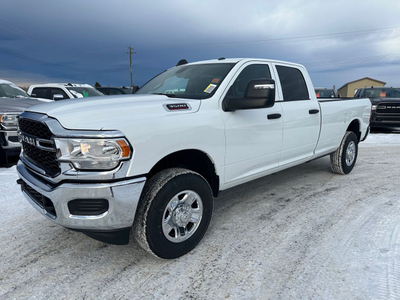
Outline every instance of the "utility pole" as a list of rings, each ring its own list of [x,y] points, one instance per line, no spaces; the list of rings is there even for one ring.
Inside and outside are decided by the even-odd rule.
[[[133,88],[132,72],[132,54],[133,54],[137,53],[132,51],[135,49],[130,46],[128,46],[129,52],[127,52],[125,53],[130,55],[130,71],[131,87]]]

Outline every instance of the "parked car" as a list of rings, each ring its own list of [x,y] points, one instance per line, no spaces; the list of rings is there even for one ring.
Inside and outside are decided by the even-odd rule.
[[[133,89],[128,87],[124,87],[124,86],[122,87],[95,87],[96,89],[105,95],[116,95],[127,94],[131,94],[133,93]]]
[[[28,89],[28,94],[33,97],[38,98],[42,98],[54,100],[72,99],[96,96],[103,96],[103,94],[88,84],[83,84],[61,83],[50,83],[46,84],[39,84],[31,85]]]
[[[356,163],[359,143],[367,137],[371,110],[370,99],[321,99],[317,99],[308,72],[303,65],[264,59],[222,59],[182,64],[165,71],[152,79],[133,95],[100,97],[95,100],[81,100],[72,106],[64,101],[34,107],[23,113],[18,120],[24,151],[17,166],[20,184],[24,195],[36,209],[53,222],[103,241],[120,244],[128,243],[131,231],[141,246],[150,253],[163,258],[176,258],[192,250],[202,239],[211,220],[214,198],[221,191],[329,154],[332,172],[343,174],[349,174]]]
[[[333,89],[323,88],[315,88],[316,97],[319,98],[329,98],[336,97],[335,92]]]
[[[386,87],[367,87],[358,89],[355,95],[355,98],[369,98],[372,104],[371,128],[396,127],[400,127],[400,88]]]
[[[17,132],[18,125],[17,122],[17,117],[27,108],[33,105],[39,104],[44,102],[29,97],[26,92],[15,85],[11,82],[0,79],[0,166],[6,164],[11,156],[15,156],[19,154],[21,149],[21,145],[18,139]]]

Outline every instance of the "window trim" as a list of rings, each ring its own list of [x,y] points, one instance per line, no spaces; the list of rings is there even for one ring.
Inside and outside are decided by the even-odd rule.
[[[241,64],[237,64],[234,68],[238,67],[237,68],[234,72],[234,73],[229,80],[223,88],[222,91],[219,102],[219,106],[222,110],[222,105],[223,101],[227,95],[230,88],[236,80],[237,78],[246,67],[250,65],[257,64],[264,64],[268,66],[270,72],[271,80],[272,78],[275,82],[275,102],[280,101],[280,97],[281,93],[279,89],[277,87],[276,72],[271,61],[255,60],[251,60],[253,61],[247,61]],[[233,70],[232,68],[231,73]]]
[[[282,100],[280,100],[284,102],[303,101],[307,101],[311,100],[310,92],[309,89],[309,85],[307,84],[307,80],[303,73],[303,72],[299,66],[287,65],[278,63],[274,65],[276,72],[276,76],[279,80],[279,88],[280,86]],[[282,84],[281,79],[279,75],[278,67],[288,68],[293,69],[298,71],[303,79],[304,85],[305,85],[305,89],[307,93],[307,95],[306,99],[294,99],[286,100],[284,97],[284,93]]]

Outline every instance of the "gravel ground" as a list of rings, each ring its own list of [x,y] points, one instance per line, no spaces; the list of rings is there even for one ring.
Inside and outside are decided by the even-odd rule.
[[[3,212],[0,219],[0,299],[265,299],[400,299],[400,200],[399,159],[400,135],[373,134],[360,146],[358,161],[351,174],[343,176],[331,173],[329,165],[329,156],[225,191],[216,199],[214,213],[209,230],[202,242],[190,254],[175,260],[157,259],[143,251],[134,240],[123,246],[108,245],[89,238],[82,234],[59,227],[43,217],[25,200],[15,182],[17,178],[15,167],[0,169],[0,204]]]

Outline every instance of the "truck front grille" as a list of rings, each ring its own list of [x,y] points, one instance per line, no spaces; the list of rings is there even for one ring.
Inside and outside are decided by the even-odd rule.
[[[38,121],[25,118],[20,118],[19,121],[19,127],[21,131],[28,134],[42,139],[49,140],[51,139],[52,134],[46,124]]]
[[[27,194],[34,202],[52,216],[55,217],[57,216],[56,213],[53,203],[50,199],[44,196],[28,185],[23,181],[21,179],[21,190]]]
[[[377,112],[380,114],[399,114],[400,116],[400,102],[396,102],[398,103],[380,103],[377,108]]]
[[[48,175],[52,177],[56,176],[61,172],[60,168],[56,153],[56,149],[54,145],[51,141],[52,132],[51,132],[45,123],[30,119],[24,118],[19,118],[19,128],[21,133],[27,135],[35,140],[38,139],[49,141],[48,145],[52,145],[52,148],[41,148],[26,141],[22,139],[23,156],[27,159],[32,163],[44,171]]]

